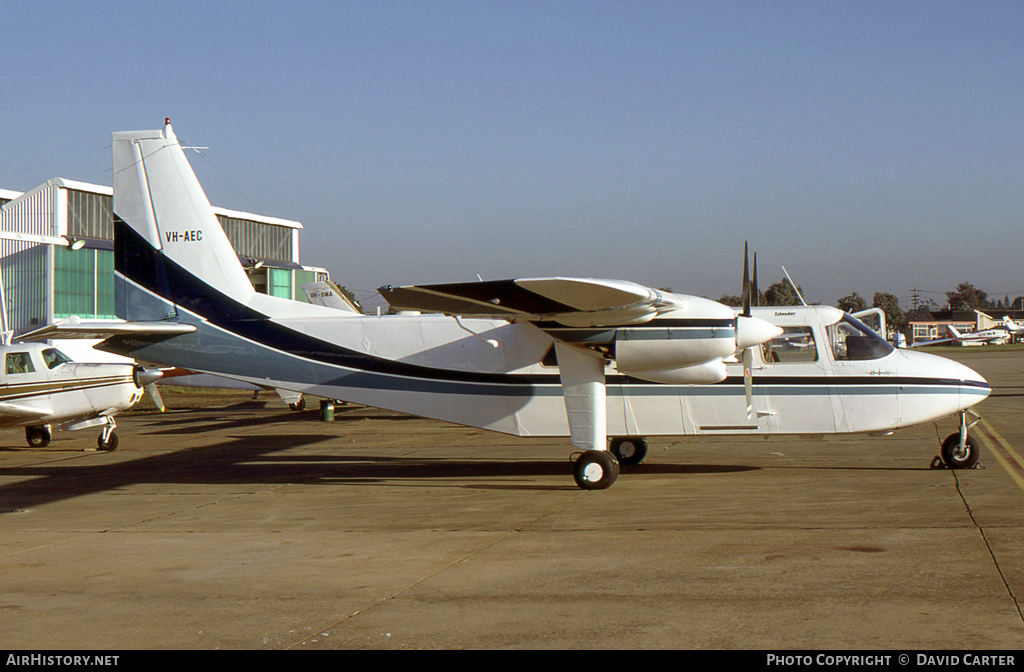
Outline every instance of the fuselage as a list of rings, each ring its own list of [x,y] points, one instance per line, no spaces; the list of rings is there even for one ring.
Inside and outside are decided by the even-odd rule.
[[[562,382],[552,354],[554,338],[537,325],[493,319],[457,319],[439,314],[359,316],[260,295],[244,312],[221,311],[236,316],[212,321],[178,307],[131,281],[119,285],[132,306],[150,305],[146,312],[164,314],[177,309],[179,320],[195,324],[198,331],[133,350],[108,344],[108,349],[149,361],[233,377],[254,384],[369,405],[522,436],[562,436],[568,433]],[[574,338],[566,327],[556,330],[560,339],[587,342],[604,352],[608,435],[822,434],[890,431],[954,414],[983,400],[991,390],[982,377],[963,365],[935,355],[893,349],[880,337],[836,308],[812,307],[754,308],[753,314],[784,329],[782,336],[752,350],[752,413],[747,412],[741,363],[725,361],[726,379],[710,384],[673,384],[644,379],[644,372],[623,372],[614,356],[616,345],[632,335],[635,343],[639,327],[580,329]],[[686,332],[709,338],[728,333],[728,324],[717,328],[679,327],[680,321],[655,319],[642,325],[648,340],[660,330],[677,341]]]

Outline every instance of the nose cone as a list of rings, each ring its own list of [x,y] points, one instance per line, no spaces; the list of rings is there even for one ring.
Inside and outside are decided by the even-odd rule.
[[[740,315],[736,319],[736,341],[738,350],[742,350],[765,342],[782,334],[783,329],[760,318]]]
[[[900,426],[905,427],[939,419],[967,409],[985,399],[991,392],[990,386],[982,376],[968,367],[944,357],[907,350],[898,350],[899,394]]]
[[[989,396],[991,389],[985,378],[972,369],[960,363],[956,363],[957,367],[957,371],[960,381],[960,410],[964,410],[980,402]]]

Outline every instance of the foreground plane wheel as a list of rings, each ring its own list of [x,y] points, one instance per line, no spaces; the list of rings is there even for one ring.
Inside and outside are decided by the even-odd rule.
[[[615,457],[607,451],[589,450],[579,455],[574,464],[574,479],[579,487],[586,490],[606,489],[614,483],[619,473],[619,464]]]
[[[302,398],[297,402],[289,404],[289,408],[293,411],[298,411],[300,412],[305,410],[306,406],[306,402],[305,398]]]
[[[980,457],[978,445],[975,439],[968,434],[966,438],[965,446],[960,449],[960,433],[956,432],[947,437],[943,442],[941,452],[941,457],[946,466],[952,469],[969,469],[976,465]]]
[[[612,440],[610,446],[610,450],[615,456],[620,464],[631,465],[640,464],[644,459],[648,451],[648,446],[646,440],[642,437],[619,437]]]
[[[118,438],[115,432],[111,432],[105,442],[101,433],[97,442],[99,449],[111,451],[116,449],[118,444]]]
[[[41,447],[45,447],[51,442],[51,433],[44,427],[26,427],[26,439],[29,446],[34,448]]]

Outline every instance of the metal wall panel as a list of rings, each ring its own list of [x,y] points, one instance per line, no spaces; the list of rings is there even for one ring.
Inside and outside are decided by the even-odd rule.
[[[264,260],[274,260],[288,262],[292,262],[292,229],[287,227],[218,215],[221,225],[237,254],[242,256]]]

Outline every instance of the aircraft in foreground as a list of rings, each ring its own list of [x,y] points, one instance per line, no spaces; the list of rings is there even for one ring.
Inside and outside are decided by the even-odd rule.
[[[616,480],[620,463],[637,464],[646,454],[646,437],[665,435],[724,435],[884,433],[960,412],[962,433],[945,461],[952,466],[968,466],[978,459],[976,446],[967,440],[964,411],[986,397],[991,389],[981,376],[956,362],[923,353],[898,351],[850,315],[829,307],[751,308],[749,283],[744,272],[744,307],[740,311],[706,299],[656,290],[625,281],[553,277],[380,289],[399,315],[363,315],[256,293],[214,214],[168,123],[162,130],[113,133],[116,310],[125,320],[190,325],[195,332],[167,337],[111,337],[97,347],[144,361],[222,375],[264,386],[303,392],[520,436],[567,436],[579,452],[572,466],[576,483],[583,489],[607,488]]]

